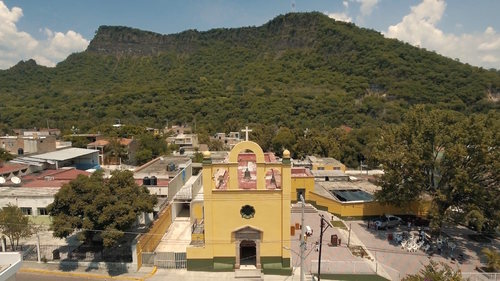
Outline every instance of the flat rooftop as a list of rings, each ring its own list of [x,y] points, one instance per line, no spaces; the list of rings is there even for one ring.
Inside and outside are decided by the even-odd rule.
[[[332,192],[333,191],[360,190],[372,195],[381,188],[367,181],[358,181],[354,182],[346,181],[326,181],[324,182],[315,182],[314,192],[318,194],[341,202]]]
[[[134,172],[134,178],[141,179],[147,176],[155,176],[158,178],[167,178],[174,177],[179,171],[187,166],[191,162],[190,158],[182,156],[177,157],[160,157],[153,160],[136,169]]]
[[[87,155],[98,152],[100,151],[92,149],[74,148],[66,148],[68,149],[64,149],[47,153],[29,156],[32,158],[34,158],[46,160],[63,161]]]
[[[52,197],[59,191],[60,187],[42,187],[38,188],[26,187],[0,187],[0,197]]]
[[[350,176],[346,174],[339,170],[311,170],[311,173],[316,177],[339,177],[343,178],[343,177],[347,178]]]

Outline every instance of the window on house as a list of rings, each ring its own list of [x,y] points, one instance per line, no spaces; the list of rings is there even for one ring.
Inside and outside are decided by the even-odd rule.
[[[28,207],[22,207],[20,208],[23,214],[26,215],[32,215],[32,208]]]
[[[48,212],[46,208],[38,208],[38,215],[48,215]]]
[[[318,167],[318,170],[324,170],[324,167]]]

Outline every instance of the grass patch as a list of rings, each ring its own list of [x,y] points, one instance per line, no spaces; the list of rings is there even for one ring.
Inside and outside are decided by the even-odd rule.
[[[367,258],[370,259],[369,255],[366,252],[361,246],[355,246],[351,245],[353,246],[349,246],[349,249],[353,255],[359,257],[363,258]]]
[[[334,227],[343,229],[347,230],[347,228],[343,221],[331,221],[331,223]]]

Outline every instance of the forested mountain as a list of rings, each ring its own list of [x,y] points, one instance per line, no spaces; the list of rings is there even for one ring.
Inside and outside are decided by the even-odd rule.
[[[293,13],[277,17],[262,26],[202,31],[190,30],[177,34],[165,35],[124,27],[101,26],[85,52],[73,54],[53,68],[39,66],[33,61],[21,62],[10,69],[0,71],[0,128],[44,126],[47,121],[64,130],[77,125],[81,132],[120,119],[122,123],[162,127],[167,122],[196,123],[198,129],[210,133],[231,128],[228,124],[258,124],[283,126],[302,131],[306,128],[321,130],[345,125],[353,128],[378,127],[383,124],[400,122],[402,114],[414,104],[424,104],[431,108],[447,109],[467,114],[497,111],[500,88],[500,72],[471,66],[393,39],[386,39],[378,32],[357,27],[353,24],[335,21],[320,13]]]

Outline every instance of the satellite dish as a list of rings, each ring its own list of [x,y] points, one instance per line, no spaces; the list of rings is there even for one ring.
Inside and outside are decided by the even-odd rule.
[[[7,180],[3,177],[0,177],[0,184],[4,184],[6,181]]]
[[[12,183],[16,184],[20,184],[21,183],[21,179],[18,177],[15,176],[10,179]]]

